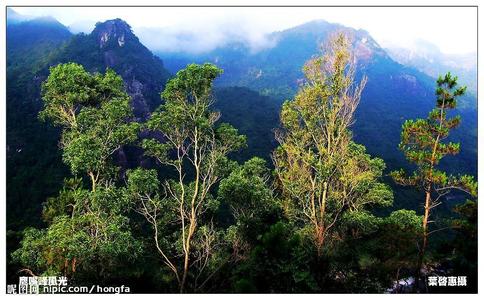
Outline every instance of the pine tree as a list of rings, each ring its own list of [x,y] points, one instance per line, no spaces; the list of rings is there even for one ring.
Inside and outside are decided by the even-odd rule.
[[[429,229],[431,210],[441,204],[442,198],[454,189],[460,190],[475,196],[477,195],[477,184],[472,176],[467,175],[459,176],[449,176],[443,171],[436,169],[439,163],[446,155],[455,155],[459,152],[460,144],[452,142],[445,142],[449,135],[451,130],[457,127],[460,123],[460,116],[449,116],[449,112],[457,107],[457,99],[465,93],[466,87],[458,87],[457,78],[448,73],[444,77],[440,76],[437,80],[436,97],[436,107],[431,111],[426,119],[408,120],[402,125],[401,141],[399,147],[408,161],[416,165],[417,169],[409,176],[402,170],[392,172],[391,175],[398,184],[413,186],[423,190],[425,194],[424,207],[424,214],[422,222],[422,238],[419,251],[416,274],[418,280],[421,276],[421,271],[428,243],[429,234],[433,233]]]

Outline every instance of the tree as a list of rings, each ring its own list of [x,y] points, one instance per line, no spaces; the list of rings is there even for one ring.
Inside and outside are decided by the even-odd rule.
[[[280,205],[276,199],[270,185],[271,183],[270,171],[266,166],[266,161],[258,157],[254,157],[233,170],[228,177],[223,179],[220,183],[218,191],[218,198],[219,202],[230,205],[230,211],[235,223],[236,227],[241,230],[240,234],[246,237],[255,235],[263,228],[268,226],[271,218],[275,219],[279,217]]]
[[[467,289],[470,291],[477,292],[478,267],[477,263],[478,259],[478,211],[477,198],[476,201],[468,200],[465,203],[458,205],[454,208],[455,212],[459,215],[458,219],[454,220],[452,226],[456,233],[456,235],[452,241],[450,241],[451,251],[452,254],[450,260],[453,264],[455,273],[462,274],[468,274],[468,284]]]
[[[323,247],[344,214],[360,212],[373,205],[388,205],[392,204],[393,194],[387,185],[377,182],[386,164],[380,159],[371,157],[365,153],[365,148],[353,142],[349,129],[354,120],[353,116],[366,82],[366,76],[354,88],[355,62],[349,39],[342,32],[331,38],[323,55],[309,60],[303,69],[307,82],[301,87],[294,100],[285,102],[281,112],[282,129],[275,134],[280,145],[273,154],[276,175],[284,197],[286,212],[295,223],[310,231],[318,256],[322,255]]]
[[[130,121],[132,115],[129,96],[125,93],[122,79],[109,69],[104,75],[98,74],[91,75],[80,65],[69,63],[52,67],[48,78],[42,85],[44,107],[39,115],[42,120],[47,120],[62,128],[60,146],[63,151],[63,160],[70,168],[73,174],[82,178],[65,179],[64,188],[57,197],[49,198],[44,207],[43,216],[48,225],[47,230],[27,229],[20,249],[13,255],[25,265],[33,268],[38,272],[69,275],[73,277],[81,270],[105,279],[121,261],[125,263],[135,258],[141,252],[141,245],[130,233],[129,220],[125,215],[129,208],[121,189],[115,185],[119,169],[114,163],[114,155],[123,145],[135,142],[140,125]],[[83,174],[90,180],[89,189],[84,187]],[[36,259],[34,253],[39,254]]]
[[[191,64],[186,69],[179,71],[175,77],[169,81],[162,95],[164,102],[151,116],[146,126],[151,131],[161,133],[162,137],[158,139],[153,138],[144,140],[142,145],[148,155],[156,158],[159,163],[175,170],[176,177],[163,179],[160,190],[156,185],[155,174],[145,170],[138,170],[130,174],[130,188],[139,205],[138,210],[154,228],[154,237],[155,245],[164,262],[173,273],[179,285],[180,292],[184,292],[191,269],[201,262],[198,272],[191,275],[193,289],[197,289],[197,280],[206,269],[208,261],[216,258],[212,255],[217,233],[213,228],[210,221],[202,218],[205,213],[216,208],[217,203],[210,193],[213,187],[233,165],[227,157],[229,153],[237,150],[246,144],[245,136],[238,135],[237,130],[228,124],[216,124],[221,114],[209,110],[213,102],[212,93],[212,82],[223,71],[210,64],[199,65]],[[150,179],[136,180],[136,178],[144,176]],[[199,247],[205,247],[204,251]]]
[[[445,142],[449,135],[451,130],[457,127],[460,123],[460,116],[448,116],[448,112],[457,107],[457,99],[465,93],[466,87],[458,87],[457,78],[448,73],[444,77],[440,76],[437,80],[436,97],[436,107],[429,114],[427,119],[408,120],[402,125],[401,141],[399,147],[408,161],[416,165],[416,169],[411,176],[407,175],[403,169],[390,173],[396,182],[403,185],[413,186],[424,191],[424,214],[422,222],[422,239],[420,244],[416,271],[417,281],[421,276],[421,271],[428,243],[429,236],[433,231],[429,231],[431,211],[438,206],[448,193],[456,189],[477,197],[477,184],[472,176],[466,175],[458,176],[449,176],[443,171],[437,169],[438,164],[445,156],[458,154],[461,144],[452,142]]]
[[[233,261],[237,266],[242,262],[249,258],[250,252],[258,241],[258,238],[268,230],[275,223],[280,220],[281,214],[280,203],[275,199],[271,184],[270,170],[266,166],[266,161],[257,157],[253,157],[242,165],[238,166],[231,172],[229,176],[221,180],[218,190],[217,197],[218,201],[229,206],[227,215],[231,216],[226,221],[229,225],[227,238],[231,245]]]

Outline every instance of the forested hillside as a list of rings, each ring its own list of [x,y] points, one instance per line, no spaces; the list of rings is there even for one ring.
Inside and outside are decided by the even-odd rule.
[[[191,63],[212,62],[224,69],[224,73],[215,84],[219,86],[244,86],[281,101],[293,97],[303,77],[302,66],[309,59],[320,52],[322,44],[330,33],[337,31],[346,31],[354,41],[354,49],[358,64],[358,76],[366,75],[369,79],[356,114],[356,122],[353,130],[357,141],[367,146],[370,153],[382,157],[391,167],[400,165],[405,162],[403,157],[394,146],[398,144],[402,120],[425,116],[425,112],[433,107],[435,79],[414,69],[395,62],[373,39],[366,31],[353,29],[324,21],[318,20],[279,32],[273,33],[267,38],[276,42],[274,46],[255,53],[243,44],[230,44],[207,53],[200,54],[159,52],[158,54],[166,59],[166,67],[173,73]],[[444,161],[444,166],[450,169],[477,174],[476,150],[477,146],[477,100],[471,95],[466,95],[460,100],[458,112],[466,115],[460,128],[456,130],[455,136],[463,143],[462,152],[452,160]]]
[[[25,20],[15,14],[7,27],[7,202],[8,282],[18,281],[19,271],[68,277],[72,284],[130,285],[134,292],[333,292],[440,292],[425,285],[426,275],[458,274],[468,276],[468,287],[454,287],[459,292],[476,292],[477,284],[477,102],[451,73],[434,78],[392,60],[367,32],[322,21],[315,21],[269,35],[275,46],[254,53],[242,44],[231,44],[205,54],[153,53],[140,42],[129,25],[120,18],[97,23],[91,34],[74,34],[53,18]],[[416,279],[416,285],[398,286],[399,279]]]
[[[57,146],[59,131],[50,126],[39,122],[37,117],[42,105],[40,98],[40,90],[41,82],[45,79],[48,63],[53,55],[62,45],[70,39],[71,34],[65,26],[53,19],[43,18],[24,22],[7,25],[7,120],[7,175],[8,179],[7,204],[9,212],[7,229],[16,229],[35,224],[39,225],[40,219],[32,216],[40,214],[40,203],[58,190],[66,171],[60,160],[60,153]]]
[[[345,31],[354,42],[353,47],[358,64],[356,77],[367,76],[368,81],[355,115],[355,123],[352,129],[356,141],[366,146],[369,153],[384,159],[389,171],[406,164],[405,158],[395,145],[399,144],[401,126],[405,119],[422,117],[434,106],[434,93],[435,79],[413,68],[397,63],[380,47],[366,31],[353,29],[321,20],[317,20],[284,31],[272,33],[267,39],[274,41],[276,45],[255,53],[242,43],[232,43],[207,53],[196,54],[188,53],[157,53],[166,59],[166,66],[170,71],[175,72],[189,63],[212,62],[224,69],[224,73],[216,82],[216,86],[241,86],[250,88],[274,99],[274,103],[279,103],[294,96],[303,77],[302,68],[306,60],[320,53],[322,46],[328,35],[335,31]],[[442,168],[457,173],[470,173],[477,177],[477,99],[472,95],[466,94],[459,101],[457,111],[463,116],[462,122],[450,139],[461,142],[461,152],[454,157],[442,160]],[[392,186],[400,191],[396,195],[395,206],[403,208],[415,209],[419,207],[412,191],[398,186]],[[448,206],[444,205],[440,207],[440,213],[449,214],[453,204]],[[274,123],[262,132],[269,132],[278,125]]]

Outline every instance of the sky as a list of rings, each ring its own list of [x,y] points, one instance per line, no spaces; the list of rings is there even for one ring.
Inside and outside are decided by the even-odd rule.
[[[400,47],[413,49],[419,40],[427,41],[437,46],[445,54],[462,54],[477,52],[477,8],[473,7],[264,7],[111,7],[13,7],[18,13],[30,16],[52,16],[68,27],[73,32],[91,32],[96,22],[116,18],[121,18],[130,24],[134,32],[147,47],[154,51],[165,51],[205,52],[232,41],[241,41],[247,43],[254,51],[271,46],[272,41],[267,39],[266,34],[296,26],[315,19],[320,19],[354,28],[367,30],[382,47]]]

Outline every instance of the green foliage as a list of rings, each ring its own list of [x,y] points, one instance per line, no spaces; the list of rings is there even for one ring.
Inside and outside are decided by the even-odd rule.
[[[229,231],[229,237],[236,259],[243,259],[247,257],[254,246],[263,234],[268,230],[271,225],[281,219],[282,213],[280,202],[276,199],[270,186],[271,182],[270,172],[266,165],[266,162],[262,159],[254,157],[233,170],[228,177],[221,180],[218,190],[217,197],[218,201],[224,205],[229,206],[229,212],[227,212],[231,217]]]
[[[64,161],[71,166],[74,174],[84,171],[90,171],[101,172],[106,168],[105,163],[122,145],[131,143],[135,141],[140,128],[138,123],[126,121],[132,117],[130,105],[127,98],[121,99],[111,98],[110,102],[102,103],[99,108],[83,108],[78,115],[78,125],[77,132],[65,136],[63,141],[65,145]]]
[[[434,259],[441,261],[443,265],[448,265],[452,272],[462,274],[466,274],[467,278],[467,285],[464,292],[472,293],[476,293],[478,285],[478,267],[477,263],[478,259],[478,204],[476,200],[467,200],[464,202],[454,207],[455,216],[449,222],[454,234],[451,239],[447,239],[440,243],[433,254]],[[443,289],[436,287],[429,292],[439,292]],[[452,292],[457,291],[452,288]]]
[[[82,188],[82,180],[75,178],[68,178],[64,180],[64,184],[63,188],[59,193],[58,197],[49,197],[43,208],[42,216],[44,221],[49,224],[53,222],[55,217],[61,215],[72,215],[74,209],[76,204],[84,199],[88,196],[88,191],[83,189]]]
[[[311,252],[307,250],[300,237],[292,231],[292,226],[284,222],[277,222],[269,227],[267,231],[260,236],[254,247],[246,259],[238,265],[234,272],[234,284],[233,289],[237,292],[249,292],[253,291],[269,293],[272,292],[298,292],[319,291],[318,284],[311,269]]]
[[[467,200],[466,202],[455,207],[455,211],[458,215],[459,218],[453,219],[452,226],[457,233],[453,241],[450,243],[452,251],[455,251],[451,257],[451,261],[455,264],[455,268],[467,274],[470,274],[471,285],[470,289],[475,289],[477,281],[477,259],[478,251],[477,253],[478,229],[477,225],[478,217],[478,209],[477,201]]]
[[[127,181],[127,187],[129,192],[135,192],[143,194],[148,194],[148,195],[156,193],[158,189],[158,180],[156,170],[146,170],[138,168],[134,170],[128,170],[127,175],[128,180]]]
[[[342,224],[342,229],[353,230],[352,234],[356,236],[359,235],[363,235],[372,233],[376,231],[381,223],[381,219],[373,215],[366,211],[350,211],[345,213],[343,217]]]
[[[266,162],[260,158],[254,157],[237,168],[226,178],[221,181],[218,191],[218,196],[221,200],[219,201],[229,204],[236,218],[241,218],[246,222],[255,220],[262,213],[270,209],[276,205],[272,192],[268,185],[270,184],[269,170],[266,166]]]
[[[123,189],[115,186],[117,177],[116,168],[112,163],[112,155],[124,145],[137,139],[139,124],[128,121],[132,116],[128,95],[124,92],[122,79],[110,70],[104,75],[87,73],[81,66],[74,64],[66,64],[51,68],[51,75],[43,85],[44,109],[40,112],[40,117],[62,127],[61,145],[64,160],[74,175],[88,175],[91,182],[91,190],[85,189],[81,179],[66,179],[63,188],[57,197],[48,199],[43,211],[44,220],[48,223],[48,228],[44,230],[26,229],[20,249],[12,254],[18,262],[40,274],[64,274],[76,279],[92,280],[98,278],[108,279],[119,275],[118,268],[138,257],[142,251],[141,243],[132,236],[127,215],[130,206],[124,195]],[[32,252],[37,253],[38,258],[33,258]]]
[[[449,72],[444,77],[440,76],[437,80],[436,97],[437,95],[436,108],[431,111],[426,119],[409,120],[405,121],[402,127],[400,149],[405,155],[408,161],[417,165],[417,170],[411,176],[407,176],[403,170],[390,173],[396,182],[404,185],[423,186],[426,191],[430,192],[430,185],[434,184],[439,187],[445,187],[453,185],[466,190],[468,189],[475,194],[475,184],[472,176],[466,175],[460,179],[447,177],[446,173],[435,169],[435,168],[446,155],[456,155],[460,149],[460,144],[452,142],[443,142],[449,135],[451,130],[457,127],[461,123],[460,116],[448,117],[449,110],[457,108],[457,99],[463,95],[466,89],[465,87],[458,87],[457,82],[457,77],[453,77]]]
[[[210,64],[198,65],[192,64],[177,73],[175,77],[169,81],[161,95],[165,102],[150,116],[144,127],[152,132],[161,133],[161,137],[144,139],[141,144],[146,154],[155,157],[160,164],[174,169],[176,175],[172,178],[164,178],[158,191],[154,190],[154,172],[139,170],[128,173],[128,184],[131,198],[137,203],[137,210],[151,225],[154,230],[154,239],[155,245],[165,265],[177,281],[180,292],[188,288],[195,291],[203,288],[207,282],[230,258],[224,251],[224,232],[209,221],[218,209],[220,204],[212,194],[213,186],[230,173],[236,163],[227,158],[228,154],[238,150],[246,145],[246,137],[238,134],[238,130],[226,123],[217,124],[220,114],[211,110],[213,102],[212,89],[213,80],[223,71]]]
[[[391,213],[389,217],[387,218],[386,223],[389,226],[393,226],[396,232],[415,231],[420,230],[421,216],[417,216],[415,212],[407,210],[400,210]],[[390,230],[390,232],[392,231],[394,230]]]
[[[142,252],[141,244],[131,234],[129,227],[129,220],[121,214],[127,211],[128,207],[116,187],[100,188],[93,192],[69,186],[70,190],[64,189],[57,199],[50,199],[44,209],[44,218],[49,221],[49,226],[46,230],[26,229],[20,248],[12,254],[14,258],[37,274],[68,274],[72,278],[82,278],[94,281],[99,275],[105,279],[111,276],[120,276],[119,272],[122,266],[131,262]],[[59,207],[64,199],[71,200],[64,207],[60,207],[63,211],[56,211],[52,204]],[[103,274],[95,274],[101,270]]]
[[[274,152],[275,170],[285,203],[284,205],[287,216],[302,227],[303,231],[311,235],[320,256],[325,242],[334,241],[333,229],[339,226],[342,217],[348,212],[359,212],[367,210],[373,206],[388,206],[392,204],[393,194],[389,187],[379,181],[385,167],[383,160],[369,157],[364,146],[353,143],[349,126],[353,123],[353,115],[359,101],[366,79],[353,88],[354,68],[349,40],[344,34],[338,34],[329,41],[327,52],[307,62],[304,68],[306,82],[292,101],[287,101],[282,105],[281,120],[282,129],[276,134],[281,145]]]
[[[44,105],[44,109],[40,114],[41,119],[45,120],[49,119],[56,125],[68,127],[73,127],[74,118],[81,105],[84,106],[91,106],[103,103],[108,99],[119,98],[125,97],[124,87],[122,79],[112,71],[107,71],[104,76],[98,74],[94,76],[85,71],[82,66],[74,63],[68,63],[59,65],[55,67],[51,67],[49,77],[42,85]]]
[[[130,99],[124,90],[124,85],[122,79],[109,69],[104,75],[97,74],[92,75],[85,71],[83,67],[73,63],[68,63],[51,68],[51,74],[43,85],[43,92],[44,108],[39,115],[41,119],[51,121],[55,125],[64,127],[61,141],[64,161],[75,175],[86,173],[96,175],[96,181],[105,176],[110,176],[114,170],[108,166],[114,152],[123,145],[136,141],[139,128],[139,124],[127,121],[133,117],[130,105]]]
[[[20,262],[24,265],[29,266],[33,272],[44,271],[47,264],[47,261],[45,257],[39,254],[39,250],[48,247],[47,241],[44,237],[46,231],[33,228],[26,228],[23,232],[23,238],[21,242],[21,248],[16,250],[12,255],[13,259]]]
[[[210,111],[209,107],[213,104],[212,93],[212,82],[222,71],[211,64],[199,65],[192,64],[185,69],[178,72],[176,77],[169,81],[162,95],[165,102],[151,116],[146,125],[147,129],[154,131],[160,131],[168,139],[168,143],[160,143],[153,139],[144,140],[142,146],[148,154],[155,157],[162,163],[172,164],[176,162],[168,157],[170,152],[179,146],[196,141],[202,147],[212,145],[211,159],[219,165],[223,165],[224,157],[217,152],[226,153],[238,150],[246,144],[246,136],[239,135],[237,130],[230,125],[224,123],[214,126],[219,117],[219,113]],[[183,154],[178,152],[178,156]]]
[[[42,86],[43,108],[39,117],[62,129],[61,147],[63,160],[76,177],[67,179],[56,197],[48,197],[41,216],[48,226],[44,229],[26,228],[19,249],[13,253],[14,262],[38,275],[66,275],[76,284],[109,282],[117,278],[121,284],[133,283],[145,290],[174,292],[178,281],[179,291],[208,292],[382,292],[399,278],[411,276],[417,255],[415,245],[422,235],[422,217],[409,210],[394,211],[386,217],[373,215],[373,208],[391,206],[394,192],[380,180],[385,168],[384,160],[368,155],[365,147],[352,141],[350,128],[357,101],[347,104],[348,99],[358,100],[364,84],[352,91],[352,68],[344,65],[352,56],[344,49],[347,41],[340,39],[332,55],[313,59],[305,66],[306,79],[294,101],[287,101],[281,112],[282,130],[277,133],[284,141],[274,154],[277,178],[274,187],[271,172],[264,160],[254,157],[239,165],[229,158],[237,158],[240,163],[256,152],[265,158],[274,145],[272,129],[279,120],[273,112],[278,110],[280,102],[236,87],[220,91],[223,102],[217,108],[231,113],[227,119],[211,109],[215,101],[212,94],[213,82],[223,72],[212,64],[190,65],[168,83],[162,95],[164,102],[143,126],[133,121],[132,103],[125,91],[123,80],[109,69],[103,74],[89,74],[81,65],[67,64],[51,68],[51,74]],[[38,111],[34,101],[22,101],[26,97],[36,98],[31,77],[37,78],[36,70],[55,61],[77,61],[88,70],[104,72],[107,63],[128,81],[141,81],[149,106],[153,109],[159,102],[158,92],[166,79],[160,60],[140,59],[147,52],[127,29],[124,53],[113,38],[101,49],[97,41],[102,24],[90,35],[78,35],[54,53],[46,54],[32,68],[30,59],[23,65],[9,60],[8,111],[29,110],[34,120]],[[436,188],[457,188],[477,197],[477,182],[469,175],[452,176],[432,168],[429,159],[438,164],[445,156],[459,153],[460,143],[442,141],[462,120],[450,113],[465,90],[457,87],[457,79],[448,74],[437,81],[437,106],[426,120],[406,121],[401,146],[409,160],[422,167],[409,177],[402,171],[393,172],[394,177],[413,185],[425,183],[422,174],[430,175]],[[55,191],[62,181],[48,162],[58,156],[36,136],[48,135],[52,131],[38,129],[39,134],[11,129],[30,119],[10,113],[8,118],[9,174],[15,174],[14,185],[9,181],[9,201],[26,198],[33,202],[45,198],[32,186],[32,199],[25,196],[25,181],[37,186],[47,181]],[[452,222],[456,235],[442,254],[455,273],[470,274],[477,279],[477,203],[469,201],[455,208],[461,218]],[[298,70],[291,71],[297,58],[250,69],[245,80],[265,94],[293,96]],[[141,144],[145,155],[155,157],[162,166],[174,169],[174,173],[144,167],[126,171],[126,178],[120,178],[115,156],[121,148],[136,141],[141,128],[147,131]],[[326,182],[326,193],[324,208],[325,216],[315,221],[326,230],[326,250],[316,256],[315,231],[305,218],[312,212],[307,205],[312,197],[323,199]],[[363,111],[368,115],[380,115],[382,124],[395,117],[394,102],[397,92],[376,77],[371,79],[383,87],[368,93],[391,108],[389,115],[375,114],[372,98]],[[383,134],[374,146],[358,129],[378,125],[378,121],[359,123],[356,137],[368,144],[369,153],[382,152],[393,139]],[[19,146],[30,134],[45,158],[37,169],[20,167],[32,163],[32,153]],[[298,45],[286,41],[284,51],[299,56]],[[389,74],[378,65],[366,69],[373,74]],[[131,209],[143,215],[151,228],[130,213]],[[430,150],[438,134],[440,140],[432,156]],[[21,50],[35,57],[42,51]],[[280,60],[281,54],[275,53],[267,61]],[[241,156],[237,151],[247,144],[249,149]],[[402,95],[412,93],[411,89],[401,88]],[[246,137],[228,123],[235,124]],[[221,79],[235,82],[239,78]],[[49,136],[55,140],[58,131]],[[320,70],[333,70],[332,75]],[[132,274],[138,281],[129,280]]]
[[[435,79],[420,72],[415,69],[398,63],[376,44],[371,43],[372,38],[366,31],[360,31],[319,20],[278,32],[273,33],[275,44],[255,53],[242,45],[235,47],[231,44],[216,49],[207,53],[194,54],[182,53],[160,53],[160,57],[165,58],[165,66],[173,72],[185,67],[187,63],[216,62],[225,72],[216,82],[216,87],[233,90],[232,86],[245,87],[271,97],[273,104],[278,106],[284,99],[292,99],[303,82],[304,75],[301,68],[307,60],[317,54],[322,45],[335,30],[349,31],[355,41],[353,49],[362,54],[361,49],[368,49],[367,56],[359,57],[356,77],[359,81],[365,74],[369,79],[362,94],[361,103],[355,113],[355,123],[352,129],[355,142],[366,146],[368,153],[383,159],[390,170],[409,167],[404,156],[395,146],[400,142],[402,120],[421,118],[435,106],[434,91]],[[248,92],[237,90],[231,93],[225,92],[220,95],[232,100],[229,104],[221,103],[220,108],[223,113],[224,121],[231,123],[248,136],[249,149],[254,152],[244,155],[243,161],[254,155],[269,159],[260,148],[262,144],[272,151],[278,145],[268,143],[271,130],[279,126],[279,120],[273,117],[271,105],[264,105],[259,112],[258,107],[245,99]],[[462,116],[462,122],[450,136],[449,141],[461,143],[460,153],[452,158],[441,160],[441,168],[447,172],[477,175],[477,99],[467,93],[458,99],[456,112]],[[418,193],[394,184],[395,196],[395,207],[409,209],[417,209],[421,205],[415,200]],[[260,95],[253,95],[254,103],[263,102]],[[267,114],[265,119],[263,114],[254,121],[255,116],[263,113]],[[450,214],[450,207],[446,207],[444,214]]]
[[[413,267],[415,263],[417,252],[415,245],[420,236],[422,217],[416,215],[415,211],[399,210],[392,212],[388,217],[377,217],[369,213],[359,212],[348,214],[344,217],[344,221],[340,235],[341,241],[328,255],[329,266],[327,267],[328,277],[332,278],[337,274],[339,279],[333,282],[336,290],[344,291],[350,293],[356,292],[361,293],[382,293],[394,284],[395,280],[413,275]]]
[[[399,147],[408,161],[416,165],[416,170],[409,177],[403,169],[390,173],[394,180],[399,184],[413,186],[417,189],[423,189],[425,194],[424,209],[424,215],[422,221],[421,241],[418,245],[419,251],[416,267],[416,290],[421,287],[421,272],[429,242],[430,234],[434,232],[429,229],[432,222],[430,218],[432,210],[441,204],[446,195],[453,190],[458,190],[466,192],[472,196],[477,197],[477,183],[471,175],[465,175],[457,177],[448,175],[443,171],[437,169],[440,162],[445,156],[458,154],[461,144],[452,142],[443,142],[449,137],[450,131],[456,128],[461,123],[460,116],[449,116],[449,112],[457,107],[457,99],[463,95],[466,89],[465,87],[458,87],[457,78],[448,73],[444,77],[440,76],[437,80],[436,95],[436,108],[429,113],[427,119],[408,120],[402,125],[401,141]]]

